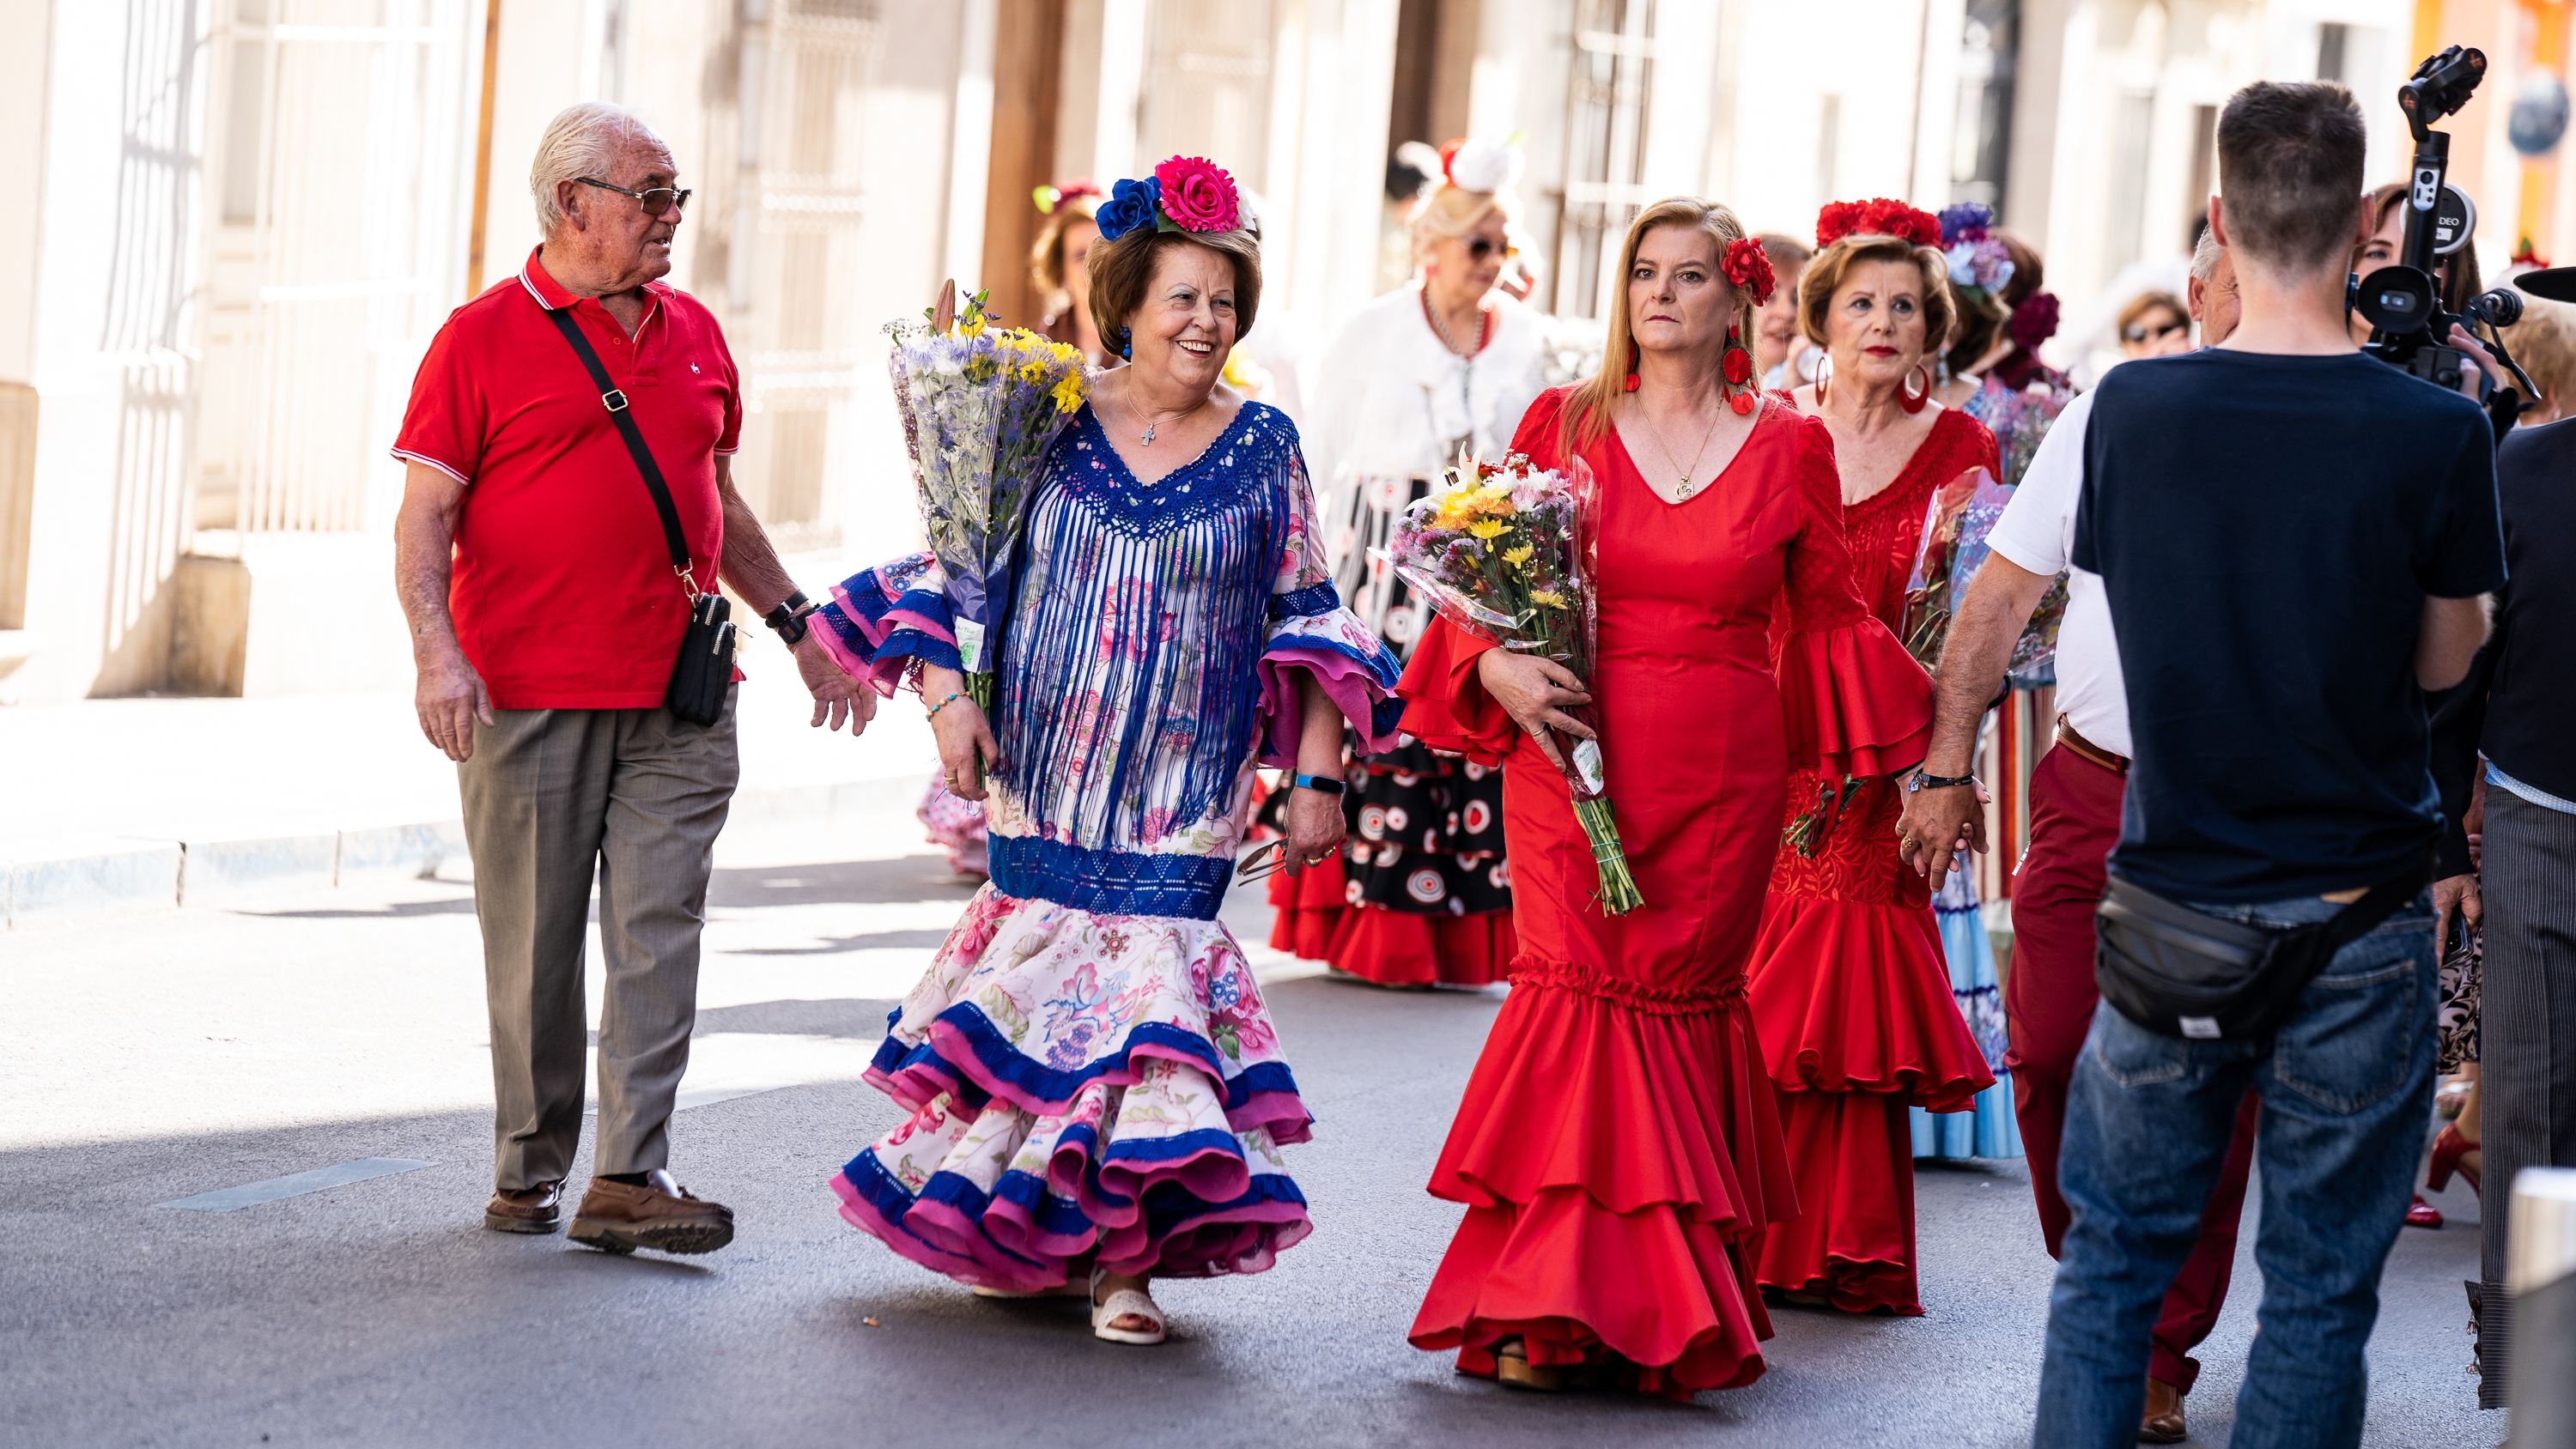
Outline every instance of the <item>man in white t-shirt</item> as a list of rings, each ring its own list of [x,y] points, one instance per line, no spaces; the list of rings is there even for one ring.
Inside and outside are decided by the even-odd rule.
[[[1951,625],[1939,674],[1934,730],[1922,771],[1932,776],[1963,777],[1970,774],[1980,721],[1999,690],[2015,642],[2057,573],[2069,573],[2068,600],[2056,651],[2057,740],[2030,779],[2030,846],[2014,873],[2015,942],[2006,995],[2015,1106],[2046,1246],[2057,1256],[2070,1213],[2058,1190],[2057,1165],[2069,1086],[2098,998],[2094,977],[2095,911],[2104,888],[2106,858],[2119,837],[2130,735],[2120,662],[2101,578],[2070,564],[2092,394],[2076,397],[2052,425],[1989,539],[1992,550]],[[2192,1255],[2168,1292],[2154,1331],[2141,1442],[2179,1443],[2186,1435],[2182,1403],[2200,1367],[2188,1354],[2212,1329],[2224,1304],[2251,1157],[2257,1102],[2249,1093]],[[1971,849],[1984,850],[1982,806],[1974,786],[1920,789],[1909,795],[1899,829],[1905,856],[1935,882]],[[2234,273],[2225,251],[2204,232],[2191,264],[2189,307],[2206,347],[2225,339],[2239,319]]]

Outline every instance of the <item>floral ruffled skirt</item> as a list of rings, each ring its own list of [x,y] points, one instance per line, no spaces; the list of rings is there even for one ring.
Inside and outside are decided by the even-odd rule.
[[[1311,1230],[1303,1198],[1276,1149],[1308,1138],[1310,1125],[1250,970],[1232,935],[1217,921],[1089,913],[1043,900],[1018,900],[984,887],[899,1011],[866,1079],[911,1112],[905,1123],[851,1160],[831,1181],[845,1218],[912,1260],[965,1282],[1019,1292],[1061,1286],[1085,1253],[1109,1271],[1171,1277],[1262,1271]]]

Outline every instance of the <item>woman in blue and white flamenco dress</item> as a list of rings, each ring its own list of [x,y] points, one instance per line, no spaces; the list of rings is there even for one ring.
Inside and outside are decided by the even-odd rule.
[[[1294,425],[1219,385],[1225,359],[1259,299],[1258,244],[1233,213],[1171,207],[1152,184],[1125,181],[1100,218],[1105,244],[1090,255],[1093,316],[1133,365],[1107,373],[1050,453],[1033,496],[999,650],[991,722],[964,696],[943,578],[925,554],[852,577],[820,615],[836,658],[887,693],[907,674],[923,694],[954,789],[974,799],[979,756],[990,758],[989,839],[991,874],[898,1012],[868,1077],[911,1114],[832,1178],[845,1218],[912,1260],[996,1295],[1091,1291],[1094,1332],[1115,1342],[1158,1343],[1165,1328],[1146,1279],[1262,1271],[1311,1227],[1278,1148],[1308,1139],[1310,1122],[1248,963],[1216,913],[1234,871],[1257,763],[1301,771],[1289,811],[1291,868],[1332,855],[1343,837],[1338,786],[1344,718],[1372,741],[1393,742],[1398,664],[1331,588]]]

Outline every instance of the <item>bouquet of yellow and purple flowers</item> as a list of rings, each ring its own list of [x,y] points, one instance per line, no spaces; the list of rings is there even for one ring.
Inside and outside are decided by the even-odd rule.
[[[1440,488],[1408,507],[1388,548],[1374,552],[1453,624],[1505,648],[1555,660],[1589,683],[1593,661],[1595,623],[1593,478],[1578,460],[1573,476],[1535,468],[1525,455],[1511,454],[1500,465],[1466,460],[1446,470]],[[1605,914],[1621,915],[1643,903],[1620,841],[1597,740],[1556,737],[1554,743],[1570,788],[1575,813],[1592,847],[1599,875],[1599,902]],[[1597,715],[1586,705],[1567,712],[1597,730]]]
[[[897,322],[886,329],[895,341],[888,364],[917,479],[927,543],[944,573],[960,660],[970,695],[981,708],[991,708],[994,650],[987,635],[997,621],[1026,506],[1048,449],[1087,396],[1088,380],[1079,351],[1024,329],[1002,329],[982,311],[983,291],[956,307],[945,284],[924,325]]]

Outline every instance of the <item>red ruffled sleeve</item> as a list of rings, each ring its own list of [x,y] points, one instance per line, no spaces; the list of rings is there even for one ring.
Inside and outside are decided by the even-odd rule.
[[[1494,643],[1436,617],[1416,646],[1394,693],[1405,702],[1399,728],[1433,749],[1462,754],[1482,765],[1498,765],[1514,746],[1520,733],[1508,713],[1484,691],[1478,671],[1479,660]]]
[[[1919,764],[1928,745],[1933,688],[1931,678],[1886,625],[1870,614],[1853,590],[1841,521],[1840,483],[1829,434],[1820,420],[1805,419],[1795,471],[1803,521],[1789,548],[1786,570],[1787,631],[1781,640],[1777,665],[1790,768],[1816,767],[1856,777],[1890,774]]]

